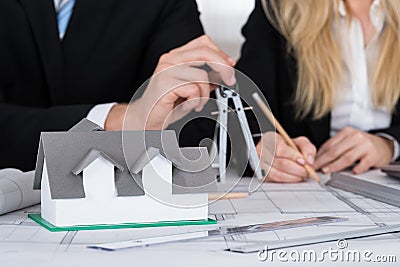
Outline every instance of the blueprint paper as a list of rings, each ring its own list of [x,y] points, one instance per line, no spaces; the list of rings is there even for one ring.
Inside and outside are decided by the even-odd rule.
[[[282,240],[307,236],[356,230],[371,227],[396,224],[400,223],[400,208],[389,205],[351,193],[336,189],[331,190],[312,181],[291,185],[285,190],[285,185],[266,183],[261,190],[247,198],[233,201],[229,200],[222,200],[210,205],[209,218],[218,220],[218,226],[236,226],[320,216],[332,216],[348,218],[347,222],[296,229],[290,229],[246,235],[241,235],[204,241],[183,242],[121,251],[114,253],[88,249],[88,245],[131,240],[135,239],[197,231],[210,226],[187,227],[176,227],[160,229],[130,229],[106,231],[84,231],[61,233],[51,233],[27,218],[27,214],[40,212],[40,206],[36,206],[0,216],[0,266],[59,266],[63,267],[78,266],[124,266],[132,260],[136,263],[148,266],[195,266],[204,267],[206,261],[211,266],[287,266],[287,263],[268,264],[259,262],[255,254],[243,255],[227,252],[226,249],[259,242]],[[398,263],[400,259],[400,234],[391,234],[382,236],[349,241],[349,249],[370,250],[375,254],[396,255]],[[284,203],[278,199],[289,199],[294,193],[298,196],[304,193],[325,192],[319,196],[306,200],[308,208],[292,202]],[[309,246],[298,249],[313,249],[319,252],[331,247],[336,248],[336,242]],[[332,209],[328,212],[314,201],[318,200],[322,202],[332,201],[331,207],[336,206],[337,210]],[[365,263],[332,263],[328,266],[365,266]],[[275,206],[275,209],[252,209],[260,205]],[[314,266],[307,263],[300,263],[295,266]],[[397,266],[394,262],[383,266]]]
[[[36,190],[33,190],[34,172],[24,173],[18,170],[14,169],[5,169],[0,171],[0,215],[40,203],[40,191]]]
[[[337,201],[336,197],[329,192],[309,192],[305,191],[303,192],[293,192],[290,194],[284,194],[281,192],[267,192],[267,195],[280,211],[284,213],[305,213],[303,212],[312,213],[312,212],[319,213],[331,213],[332,211],[341,212],[350,212],[354,210],[351,207],[345,203]]]

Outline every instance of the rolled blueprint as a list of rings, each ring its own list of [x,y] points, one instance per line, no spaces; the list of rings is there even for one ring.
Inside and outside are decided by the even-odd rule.
[[[0,215],[40,203],[40,190],[33,190],[34,172],[35,171],[24,173],[19,170],[13,169],[5,169],[0,171]]]

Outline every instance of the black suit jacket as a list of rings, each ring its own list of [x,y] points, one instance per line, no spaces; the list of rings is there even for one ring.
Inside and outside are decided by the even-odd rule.
[[[63,131],[68,129],[87,115],[91,108],[97,104],[113,102],[129,102],[136,89],[151,76],[161,55],[203,34],[195,0],[77,0],[64,41],[59,41],[56,16],[52,0],[0,0],[0,7],[0,168],[13,167],[29,170],[34,168],[40,131]]]
[[[296,58],[292,55],[288,55],[287,42],[285,39],[271,24],[266,17],[260,0],[256,0],[256,6],[242,32],[246,39],[242,52],[241,58],[237,64],[237,68],[246,74],[253,80],[263,93],[267,100],[273,113],[291,137],[304,136],[308,137],[318,148],[330,137],[330,127],[331,115],[329,114],[319,120],[314,120],[309,117],[302,120],[295,120],[295,108],[293,104],[293,97],[297,81]],[[386,133],[400,140],[400,111],[399,104],[392,118],[392,123],[389,129],[376,129],[370,132],[374,133],[377,132]]]

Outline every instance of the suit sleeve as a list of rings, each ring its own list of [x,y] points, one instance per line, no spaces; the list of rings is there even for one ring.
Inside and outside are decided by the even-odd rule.
[[[381,129],[375,130],[370,131],[370,133],[375,134],[383,133],[393,137],[394,138],[399,142],[400,142],[400,125],[393,125],[390,127],[385,129]]]
[[[41,131],[63,131],[67,130],[82,119],[85,118],[94,105],[79,105],[57,106],[46,108],[31,107],[13,104],[7,102],[7,98],[5,94],[12,86],[8,81],[12,80],[12,73],[6,73],[10,66],[3,65],[12,62],[1,56],[7,57],[7,52],[0,55],[0,87],[0,127],[1,131],[0,146],[0,169],[12,167],[27,171],[34,168],[39,139]],[[138,77],[139,82],[145,81],[154,70],[161,54],[167,52],[176,47],[180,46],[194,38],[203,34],[203,30],[200,22],[195,0],[165,0],[159,15],[156,19],[149,37],[146,41],[146,47],[142,53],[142,57],[141,72]],[[8,51],[7,43],[3,42],[0,45],[2,51]],[[0,27],[0,31],[5,30]]]
[[[4,39],[0,44],[0,75],[0,127],[1,131],[0,136],[0,169],[5,168],[15,168],[27,171],[34,169],[36,156],[41,131],[65,131],[84,118],[92,107],[91,105],[67,106],[58,106],[46,108],[33,107],[28,105],[19,105],[12,102],[8,101],[7,92],[12,92],[17,85],[13,81],[16,79],[13,72],[13,61],[7,51],[12,51]]]
[[[159,17],[154,24],[153,30],[146,48],[143,55],[141,78],[144,81],[149,78],[148,74],[153,73],[157,63],[161,55],[181,46],[198,37],[204,34],[203,28],[199,18],[199,13],[196,2],[195,0],[165,0],[164,6],[160,12]]]
[[[92,106],[88,105],[74,106],[57,106],[49,108],[41,108],[27,107],[8,104],[0,103],[0,125],[1,131],[0,146],[1,150],[0,161],[0,168],[15,168],[27,171],[34,169],[36,156],[41,131],[64,131],[70,128],[86,116]]]
[[[161,55],[181,46],[204,34],[197,5],[195,0],[166,0],[157,20],[155,24],[158,26],[153,28],[148,45],[145,51],[142,70],[140,76],[143,81],[149,78],[148,73],[153,73]],[[212,136],[214,125],[204,120],[196,120],[196,123],[189,123],[184,126],[177,122],[168,128],[180,133],[178,137],[181,146],[198,146],[200,142],[203,138]],[[181,127],[183,127],[181,132]]]
[[[398,102],[395,109],[394,113],[392,116],[392,121],[390,127],[385,129],[378,129],[370,131],[370,133],[374,134],[383,133],[393,137],[394,138],[399,142],[400,142],[400,102]]]
[[[397,145],[398,144],[400,143],[400,113],[399,115],[400,109],[400,105],[398,104],[395,111],[394,115],[392,117],[392,122],[390,127],[385,129],[378,129],[370,131],[370,133],[379,135],[380,134],[385,134],[393,138],[397,141]],[[395,161],[399,159],[398,152],[396,156],[396,148],[395,150],[395,154],[393,160],[395,160]]]

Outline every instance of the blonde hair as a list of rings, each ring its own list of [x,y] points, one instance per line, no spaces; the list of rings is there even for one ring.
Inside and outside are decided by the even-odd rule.
[[[343,58],[341,48],[335,39],[333,28],[333,24],[338,13],[338,0],[262,0],[268,18],[287,40],[290,48],[295,54],[297,61],[297,86],[294,97],[297,117],[302,118],[310,114],[313,119],[318,119],[330,112],[333,106],[335,93],[340,82]],[[400,0],[382,0],[381,3],[386,15],[385,26],[379,38],[380,52],[371,82],[371,93],[372,101],[375,107],[385,106],[389,112],[393,112],[400,95],[400,13]]]

